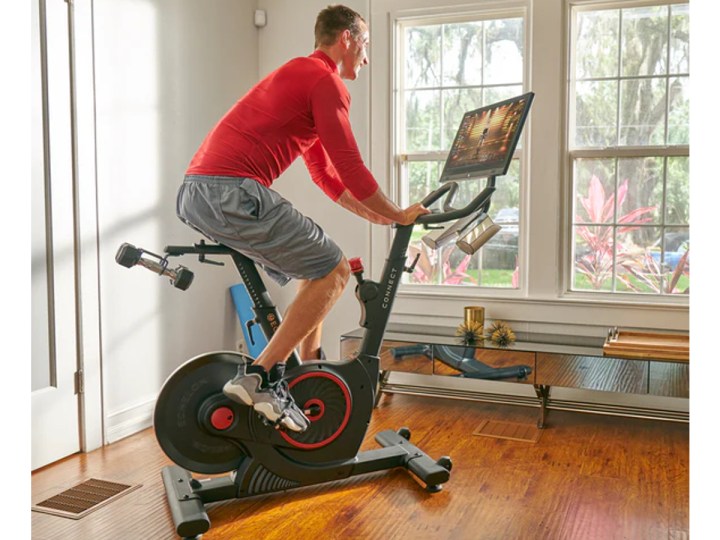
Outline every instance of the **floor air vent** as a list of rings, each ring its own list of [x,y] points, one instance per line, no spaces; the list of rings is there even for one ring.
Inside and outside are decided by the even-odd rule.
[[[124,495],[140,487],[142,484],[130,485],[96,479],[90,479],[39,503],[33,506],[31,510],[74,519],[79,519]]]
[[[518,441],[536,443],[542,434],[542,430],[538,429],[535,425],[496,421],[492,420],[486,420],[472,433],[474,435],[513,440]]]

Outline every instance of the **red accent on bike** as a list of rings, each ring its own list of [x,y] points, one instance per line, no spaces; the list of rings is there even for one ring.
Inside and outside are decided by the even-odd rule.
[[[307,415],[308,420],[312,421],[316,421],[320,419],[324,415],[325,407],[324,402],[317,398],[313,398],[306,402],[303,408],[306,411],[312,407],[317,406],[319,410],[316,414],[312,415]]]
[[[313,371],[304,374],[294,379],[290,382],[289,387],[291,389],[301,381],[311,377],[317,377],[329,379],[339,386],[342,392],[345,403],[345,413],[340,425],[335,432],[323,440],[315,443],[303,443],[292,439],[290,435],[284,431],[279,432],[282,438],[292,445],[301,449],[310,450],[325,447],[342,434],[349,421],[352,404],[349,390],[344,382],[336,376],[327,372]]]
[[[350,268],[352,273],[354,274],[356,273],[363,272],[364,269],[362,260],[359,256],[355,258],[351,258],[349,261]]]
[[[232,425],[234,418],[234,413],[230,408],[222,406],[224,407],[219,407],[211,414],[210,421],[212,427],[220,431],[228,429]]]

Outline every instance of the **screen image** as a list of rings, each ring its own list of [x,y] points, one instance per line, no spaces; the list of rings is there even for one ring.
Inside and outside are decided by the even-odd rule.
[[[495,175],[505,175],[509,166],[531,104],[534,94],[532,92],[465,113],[450,151],[440,181]]]

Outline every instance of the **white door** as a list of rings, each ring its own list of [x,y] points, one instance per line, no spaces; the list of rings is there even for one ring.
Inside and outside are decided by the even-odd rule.
[[[32,248],[32,470],[36,469],[80,450],[79,405],[75,379],[77,369],[76,278],[73,217],[72,141],[70,94],[67,2],[63,0],[32,0],[32,40],[33,68],[31,224]]]

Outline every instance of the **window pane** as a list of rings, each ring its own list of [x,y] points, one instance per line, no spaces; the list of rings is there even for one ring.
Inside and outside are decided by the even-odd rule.
[[[668,29],[668,6],[655,6],[622,10],[622,48],[621,75],[626,76],[649,75],[659,75],[667,73]]]
[[[617,133],[616,127],[617,119],[617,95],[618,85],[617,81],[596,81],[592,82],[580,82],[576,84],[575,108],[576,112],[575,147],[604,147],[616,145]]]
[[[634,227],[618,231],[617,244],[617,283],[616,290],[620,292],[651,293],[658,294],[662,293],[662,271],[654,256],[656,246],[660,246],[661,229],[654,227]]]
[[[467,23],[449,24],[443,26],[443,84],[449,86],[482,85],[482,22],[467,22]]]
[[[657,157],[618,159],[618,224],[660,223],[663,189],[663,159]]]
[[[689,4],[671,5],[671,25],[670,48],[670,68],[669,72],[672,74],[689,72]]]
[[[414,272],[410,274],[403,272],[402,283],[433,285],[439,283],[439,275],[437,262],[439,258],[439,250],[434,250],[427,247],[420,239],[429,232],[421,228],[417,227],[413,231],[411,241],[408,250],[408,259],[413,261],[419,253],[419,256]]]
[[[520,159],[513,159],[506,175],[497,178],[496,187],[489,213],[494,222],[503,228],[485,244],[481,251],[482,263],[481,283],[483,286],[519,288],[520,271],[518,262],[520,231],[519,227],[520,215],[519,209],[520,203]]]
[[[462,208],[472,201],[480,192],[485,187],[486,179],[470,179],[458,182],[459,187],[452,204],[456,208]]]
[[[615,159],[578,159],[575,164],[575,222],[580,223],[614,223],[615,209]]]
[[[469,285],[474,286],[478,285],[478,255],[468,255],[457,248],[452,244],[438,250],[428,248],[420,239],[429,232],[419,228],[413,232],[412,240],[408,251],[409,259],[414,260],[416,254],[420,255],[413,274],[403,278],[403,283],[431,285]]]
[[[689,144],[689,77],[678,77],[670,80],[669,98],[668,135],[668,144]]]
[[[441,251],[439,263],[442,265],[441,280],[441,285],[478,285],[478,274],[477,255],[469,255],[463,252],[454,245],[456,244],[451,244],[439,250]]]
[[[482,101],[482,88],[463,88],[465,89],[447,90],[443,90],[444,123],[443,138],[441,144],[442,150],[449,150],[451,146],[461,122],[463,116],[465,112],[481,107]]]
[[[665,138],[665,98],[666,78],[647,78],[645,79],[631,79],[621,81],[620,111],[620,144],[632,146],[657,145],[663,145]]]
[[[413,204],[420,201],[427,195],[439,187],[439,181],[441,162],[432,161],[426,162],[411,162],[407,163],[409,187],[409,200],[408,204]]]
[[[419,90],[406,92],[405,108],[406,122],[406,128],[405,151],[410,152],[417,151],[440,150],[440,92],[436,90]]]
[[[440,70],[441,25],[407,27],[405,34],[405,49],[406,53],[405,70],[405,88],[436,87],[440,85],[441,69]]]
[[[618,73],[619,10],[577,12],[577,36],[575,56],[575,77],[579,79],[587,78],[616,77]]]
[[[665,221],[669,224],[689,224],[689,201],[690,197],[689,176],[689,158],[685,157],[669,157],[667,160],[667,180]]]
[[[508,86],[498,86],[485,88],[483,97],[482,106],[488,105],[520,95],[523,93],[522,85],[510,85]]]
[[[513,159],[505,176],[497,177],[496,186],[496,190],[492,198],[492,202],[489,214],[493,220],[497,220],[500,212],[504,209],[512,209],[517,213],[520,203],[520,159]],[[517,222],[517,219],[511,221]]]
[[[523,21],[520,17],[513,19],[509,19],[486,21],[485,27],[484,84],[499,84],[520,83],[523,79]]]
[[[613,231],[612,226],[574,226],[574,258],[573,289],[580,290],[610,291],[612,287],[613,263],[613,250],[614,246]]]
[[[501,223],[502,229],[481,248],[482,266],[482,271],[480,275],[480,285],[487,287],[518,288],[519,269],[518,264],[518,250],[519,232],[517,224],[507,223]],[[516,219],[517,215],[508,217]]]
[[[690,249],[689,230],[686,226],[685,228],[670,228],[666,229],[663,241],[662,268],[664,272],[664,280],[665,292],[672,294],[689,294],[689,280],[690,258],[689,253]]]

